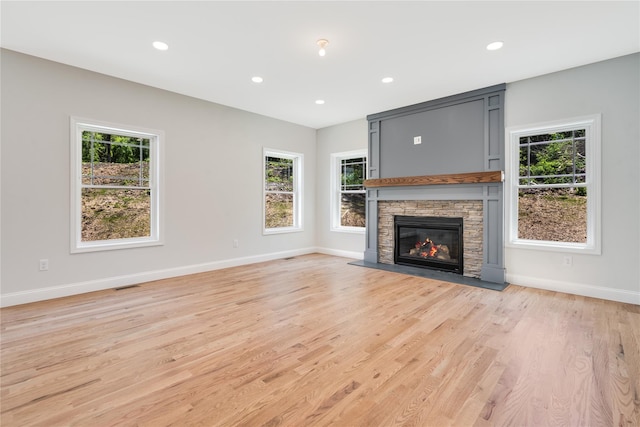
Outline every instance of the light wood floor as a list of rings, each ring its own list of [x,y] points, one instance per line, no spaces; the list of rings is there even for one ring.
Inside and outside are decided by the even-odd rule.
[[[1,426],[186,426],[275,425],[394,426],[639,426],[640,420],[640,306],[511,286],[502,293],[348,265],[346,259],[316,254],[161,281],[119,291],[112,290],[2,309],[2,329]]]

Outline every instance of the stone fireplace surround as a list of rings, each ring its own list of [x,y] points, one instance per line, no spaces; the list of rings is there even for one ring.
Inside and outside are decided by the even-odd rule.
[[[463,275],[480,279],[482,267],[482,237],[483,233],[482,214],[482,200],[438,201],[414,200],[412,201],[383,201],[378,203],[378,255],[380,263],[389,264],[394,264],[394,216],[398,215],[409,216],[456,217],[463,218],[463,237],[464,251],[463,255],[464,270]]]
[[[464,244],[464,276],[471,277],[494,283],[505,283],[505,273],[503,265],[503,215],[502,182],[489,184],[462,184],[404,187],[378,188],[367,189],[367,248],[364,255],[364,260],[371,263],[393,264],[394,237],[393,222],[393,215],[462,217],[464,222],[463,240]]]

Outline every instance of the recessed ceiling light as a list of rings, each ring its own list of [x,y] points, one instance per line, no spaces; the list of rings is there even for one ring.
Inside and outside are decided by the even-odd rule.
[[[153,47],[158,50],[164,51],[168,50],[168,46],[169,47],[166,43],[159,41],[154,41],[153,43]]]
[[[501,41],[497,41],[489,44],[486,47],[487,50],[497,50],[503,47],[503,42]]]
[[[259,76],[253,76],[251,80],[255,83],[261,83],[263,82],[263,78]]]
[[[386,77],[382,79],[382,82],[385,83],[390,83],[394,81],[395,80],[391,77]]]
[[[319,99],[314,102],[318,105],[321,105],[325,103],[325,101],[321,99]]]

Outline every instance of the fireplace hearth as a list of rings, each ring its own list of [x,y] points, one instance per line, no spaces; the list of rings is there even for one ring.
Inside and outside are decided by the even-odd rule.
[[[394,252],[394,262],[398,264],[415,266],[463,274],[463,218],[436,217],[426,216],[394,216],[394,233],[395,237]]]

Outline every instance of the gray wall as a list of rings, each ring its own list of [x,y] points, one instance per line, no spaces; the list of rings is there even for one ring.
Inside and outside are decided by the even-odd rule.
[[[316,154],[317,174],[317,197],[316,202],[317,210],[317,220],[316,239],[319,250],[326,253],[357,258],[361,258],[364,250],[364,231],[359,233],[330,230],[331,213],[330,208],[330,177],[332,173],[330,162],[331,154],[362,149],[366,150],[367,142],[367,122],[364,118],[359,120],[317,130],[317,150]]]
[[[3,300],[37,299],[109,287],[118,283],[210,269],[220,265],[247,262],[315,250],[316,131],[312,129],[13,52],[3,50],[1,59],[2,109],[2,156],[1,277]],[[165,130],[165,246],[70,255],[69,250],[69,115]],[[304,153],[304,232],[262,236],[262,146]],[[50,271],[37,271],[40,258],[50,259]],[[241,247],[233,248],[233,239],[238,239]]]
[[[602,203],[602,255],[581,255],[506,247],[506,264],[509,280],[514,283],[594,296],[640,302],[640,176],[638,167],[640,161],[640,53],[507,84],[505,126],[518,126],[602,113],[601,199]],[[562,267],[564,255],[573,256],[573,266]]]
[[[262,258],[320,247],[325,251],[360,252],[366,237],[329,231],[328,192],[328,155],[333,152],[367,148],[368,131],[365,119],[319,130],[314,130],[4,50],[1,59],[2,112],[1,147],[1,296],[18,293],[32,300],[106,287],[128,278],[143,280],[153,277],[140,272],[179,273]],[[513,283],[599,297],[640,302],[640,177],[639,82],[639,54],[507,84],[505,114],[507,127],[602,112],[603,247],[601,256],[574,256],[573,268],[562,267],[563,254],[506,248],[507,279]],[[69,255],[69,139],[68,120],[69,114],[165,130],[166,136],[166,246],[160,247]],[[261,146],[305,153],[305,232],[270,236],[261,235]],[[233,160],[245,156],[245,171],[232,186],[226,178],[238,169]],[[50,258],[50,271],[38,272],[39,258]],[[184,156],[183,146],[187,146],[198,156]],[[239,239],[241,248],[233,249],[232,239]],[[19,159],[29,158],[27,165]],[[227,220],[228,227],[218,225]]]

